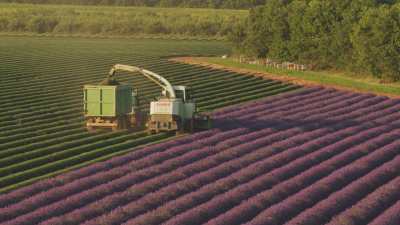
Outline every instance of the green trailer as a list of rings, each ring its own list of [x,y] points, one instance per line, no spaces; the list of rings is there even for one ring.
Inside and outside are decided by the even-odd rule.
[[[84,112],[88,130],[92,130],[96,128],[111,128],[112,130],[125,129],[130,128],[133,124],[131,123],[136,123],[136,118],[138,106],[137,94],[130,85],[84,85]]]

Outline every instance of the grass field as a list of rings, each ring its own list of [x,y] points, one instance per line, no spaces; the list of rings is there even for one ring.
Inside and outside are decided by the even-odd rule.
[[[228,53],[229,49],[224,42],[212,41],[133,40],[119,39],[41,38],[23,38],[1,37],[0,42],[0,160],[0,192],[11,190],[39,179],[118,154],[124,153],[139,145],[156,142],[171,136],[164,134],[149,136],[143,132],[129,133],[123,130],[115,133],[102,132],[94,134],[86,132],[82,110],[83,84],[95,84],[103,80],[112,65],[118,63],[141,66],[163,75],[175,85],[190,85],[197,91],[194,96],[201,110],[206,111],[295,89],[296,86],[266,79],[219,70],[211,70],[203,67],[169,62],[165,56],[192,55],[220,55]],[[143,97],[141,102],[144,108],[148,108],[148,100],[158,95],[159,89],[149,81],[145,80],[140,76],[135,77],[131,74],[121,74],[120,81],[132,84],[138,88]]]
[[[193,38],[223,38],[234,24],[243,19],[248,15],[248,10],[228,10],[206,9],[168,8],[95,6],[59,5],[5,4],[0,2],[0,33],[27,34],[78,35],[115,36],[157,35]]]
[[[329,86],[333,87],[362,92],[366,92],[383,95],[388,95],[392,97],[400,97],[400,83],[396,83],[386,84],[380,83],[378,79],[368,78],[358,76],[358,77],[351,74],[346,74],[337,72],[325,71],[294,71],[271,68],[260,65],[245,64],[234,61],[230,59],[224,59],[213,57],[196,59],[200,62],[215,64],[229,68],[244,69],[254,72],[265,72],[274,75],[278,78],[282,75],[282,78],[287,78],[294,81],[312,84],[315,85]]]

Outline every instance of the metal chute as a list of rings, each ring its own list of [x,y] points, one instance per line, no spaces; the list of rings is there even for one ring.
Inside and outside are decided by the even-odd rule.
[[[152,81],[161,87],[169,93],[169,97],[174,99],[176,96],[175,91],[173,87],[168,80],[167,80],[163,77],[155,73],[148,70],[133,66],[119,64],[115,64],[111,69],[109,73],[110,80],[111,79],[112,79],[117,71],[123,71],[134,72],[132,73],[138,72]]]

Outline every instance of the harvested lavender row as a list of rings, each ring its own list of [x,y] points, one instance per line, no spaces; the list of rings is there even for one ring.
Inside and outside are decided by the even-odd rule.
[[[398,175],[400,140],[400,100],[321,88],[308,88],[216,111],[213,129],[162,143],[137,149],[131,153],[67,173],[0,196],[0,223],[5,224],[32,224],[53,225],[76,224],[92,225],[103,224],[242,224],[321,224],[325,223],[338,224],[342,221],[357,224],[371,222],[377,224],[393,224],[399,213],[397,193]]]

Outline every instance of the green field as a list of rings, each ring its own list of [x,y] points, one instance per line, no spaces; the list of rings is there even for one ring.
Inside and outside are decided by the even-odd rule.
[[[344,72],[318,71],[294,71],[282,69],[277,69],[261,65],[257,65],[241,63],[231,59],[223,59],[219,57],[204,57],[199,60],[203,62],[222,66],[227,68],[242,69],[246,69],[255,73],[258,72],[263,72],[277,76],[281,76],[292,79],[296,81],[304,81],[316,85],[329,86],[337,88],[342,88],[359,92],[366,92],[381,95],[388,95],[392,97],[396,97],[400,96],[400,82],[394,82],[387,84],[381,83],[379,79],[362,75],[356,75]]]
[[[108,39],[1,37],[0,43],[0,192],[11,190],[44,177],[51,176],[70,169],[132,150],[136,146],[159,141],[170,137],[167,133],[149,136],[144,132],[129,133],[128,131],[89,133],[85,130],[82,108],[83,94],[82,88],[84,84],[96,84],[103,80],[112,65],[118,63],[140,66],[163,75],[175,85],[187,85],[193,87],[196,92],[194,96],[201,110],[208,111],[218,108],[295,89],[295,86],[261,78],[219,70],[211,70],[203,67],[169,62],[167,56],[188,55],[220,55],[229,53],[229,48],[225,42],[213,41],[193,41]],[[143,97],[141,102],[144,108],[148,108],[148,101],[159,94],[159,88],[141,77],[122,73],[119,80],[134,85]]]
[[[0,3],[0,33],[25,34],[75,35],[106,36],[131,36],[156,35],[192,38],[223,38],[230,30],[234,24],[245,19],[248,14],[248,10],[228,10],[206,9],[167,8],[93,6],[55,5],[10,4]]]

